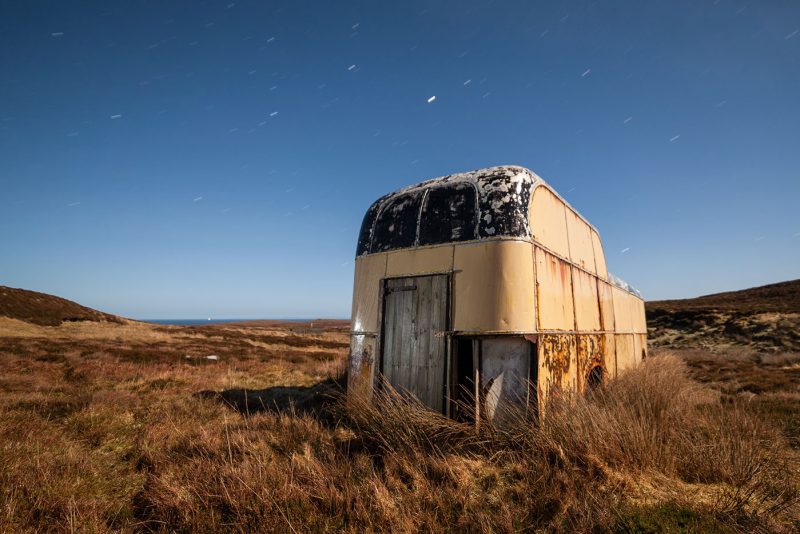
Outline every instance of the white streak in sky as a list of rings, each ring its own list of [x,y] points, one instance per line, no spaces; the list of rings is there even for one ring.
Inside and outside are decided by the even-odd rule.
[[[464,87],[465,86],[469,85],[472,81],[471,79],[467,79],[467,80],[463,82]]]
[[[581,77],[585,77],[589,75],[591,73],[591,69],[586,69],[581,75]]]
[[[725,105],[728,101],[726,100],[722,100],[716,104],[716,107],[721,107]]]
[[[195,198],[194,197],[193,202],[197,202],[202,201],[204,197],[202,196],[200,196]]]
[[[78,131],[74,131],[67,134],[68,137],[74,137],[78,135],[79,135],[79,133]]]
[[[55,37],[60,37],[64,36],[64,32],[54,32],[50,34],[52,35],[50,36]]]
[[[622,254],[627,253],[630,249],[630,247],[627,247],[621,250],[621,252]]]
[[[673,142],[680,138],[680,134],[677,135],[669,139],[671,140],[668,141]]]
[[[794,37],[799,33],[800,33],[800,30],[797,29],[785,36],[785,39],[788,40]]]
[[[271,37],[269,38],[268,38],[266,42],[269,43],[273,42],[275,41],[275,37]]]
[[[630,122],[633,118],[634,117],[630,116],[625,119],[624,119],[623,123],[626,124]]]
[[[81,202],[73,202],[66,205],[69,207],[73,207],[77,206],[81,204]]]
[[[271,112],[269,116],[272,117],[273,117],[277,116],[279,112],[278,111],[275,111]]]
[[[110,116],[110,119],[117,119],[122,117],[122,115],[120,114],[115,114]]]
[[[427,99],[427,103],[432,103],[436,100],[436,96],[434,95]]]
[[[352,25],[351,28],[353,30],[357,29],[360,25],[359,23],[356,23]]]
[[[356,69],[356,65],[355,64],[351,64],[347,69],[348,71],[352,71]]]

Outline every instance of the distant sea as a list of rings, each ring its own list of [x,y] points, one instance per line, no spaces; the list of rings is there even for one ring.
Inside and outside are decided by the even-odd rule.
[[[282,318],[280,319],[210,319],[161,319],[157,320],[153,319],[139,319],[142,321],[150,323],[165,325],[172,325],[193,326],[213,324],[259,320],[268,320],[289,321],[296,322],[311,321],[314,319],[306,318]]]

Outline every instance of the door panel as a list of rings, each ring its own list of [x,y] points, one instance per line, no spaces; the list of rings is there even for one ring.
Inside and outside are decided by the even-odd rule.
[[[385,281],[381,371],[388,382],[397,390],[412,393],[428,407],[442,412],[444,404],[444,384],[446,353],[446,338],[443,334],[447,329],[448,275],[434,275],[391,279]]]
[[[481,341],[481,371],[480,375],[481,385],[484,395],[484,412],[487,419],[499,422],[512,415],[512,410],[526,407],[529,401],[529,388],[531,357],[531,343],[522,337],[503,337],[489,338]]]

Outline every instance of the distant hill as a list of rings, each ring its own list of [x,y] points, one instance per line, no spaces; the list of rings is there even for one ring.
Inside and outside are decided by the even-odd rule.
[[[119,323],[123,322],[122,318],[86,307],[62,298],[42,293],[21,289],[0,286],[0,316],[8,317],[43,326],[59,326],[62,322],[77,321],[101,321]]]
[[[647,317],[650,343],[655,346],[694,347],[723,350],[733,347],[745,347],[755,350],[778,351],[800,351],[800,279],[747,289],[708,295],[690,299],[646,302]]]
[[[665,310],[710,309],[731,311],[762,312],[800,313],[800,280],[794,280],[747,289],[707,295],[689,299],[677,300],[652,301],[647,303],[647,310]]]

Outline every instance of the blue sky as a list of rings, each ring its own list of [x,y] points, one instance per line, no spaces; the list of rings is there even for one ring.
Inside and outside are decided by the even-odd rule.
[[[355,244],[363,211],[379,195],[425,178],[500,164],[525,165],[541,175],[601,231],[609,268],[652,299],[693,296],[800,277],[800,4],[790,1],[470,2],[272,2],[232,0],[197,2],[3,2],[0,6],[0,284],[57,294],[96,308],[136,318],[349,316]]]

